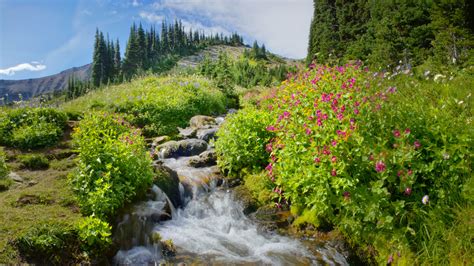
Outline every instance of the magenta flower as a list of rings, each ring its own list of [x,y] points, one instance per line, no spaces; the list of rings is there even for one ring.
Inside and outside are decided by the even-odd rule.
[[[393,255],[391,254],[388,259],[387,262],[387,264],[392,264],[392,263],[394,259],[393,260]]]
[[[344,193],[343,191],[343,196],[345,200],[349,200],[351,195],[350,192],[346,191]]]
[[[273,148],[272,149],[272,144],[270,143],[266,145],[266,151],[270,153],[272,152]]]
[[[420,144],[419,140],[417,140],[414,142],[414,146],[416,150],[417,149],[421,147],[421,142]]]
[[[265,169],[270,172],[272,171],[273,167],[272,163],[269,163],[266,167]]]
[[[312,133],[311,129],[307,128],[306,128],[305,132],[308,136],[309,135]]]
[[[274,126],[271,125],[267,127],[266,130],[269,131],[275,131],[276,130]]]
[[[359,114],[359,110],[357,109],[358,108],[354,109],[354,114],[358,115]]]
[[[336,156],[332,156],[331,161],[332,163],[336,163],[337,161],[337,157]]]
[[[331,174],[333,176],[337,176],[337,173],[336,169],[332,169]]]
[[[405,190],[405,195],[409,196],[410,194],[411,196],[412,191],[413,190],[409,187],[406,187]]]
[[[331,146],[336,146],[337,145],[337,141],[336,140],[332,140],[331,144],[333,145]]]
[[[383,161],[377,161],[375,165],[375,168],[376,172],[381,172],[385,171],[386,167],[386,166]]]
[[[320,163],[320,161],[321,161],[319,157],[316,157],[314,160],[315,163]]]
[[[410,128],[406,128],[404,132],[406,135],[409,135],[411,132]]]
[[[394,137],[397,138],[401,136],[399,135],[401,135],[399,130],[394,130],[393,133]]]
[[[339,121],[343,120],[344,117],[342,113],[338,113],[340,114],[336,114],[338,115],[336,116]]]

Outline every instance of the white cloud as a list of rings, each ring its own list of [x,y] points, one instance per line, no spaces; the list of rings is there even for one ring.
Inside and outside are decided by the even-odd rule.
[[[229,29],[234,30],[248,37],[265,43],[267,48],[273,52],[286,56],[294,58],[302,58],[306,56],[308,42],[309,28],[313,11],[313,0],[241,0],[237,1],[233,0],[162,0],[154,3],[152,6],[156,11],[171,10],[180,15],[179,13],[195,17],[199,16],[214,25]]]
[[[90,10],[86,9],[85,9],[81,11],[80,14],[88,16],[92,15],[92,12]]]
[[[34,61],[30,63],[22,63],[15,66],[3,69],[0,69],[0,75],[4,75],[11,76],[15,74],[16,72],[25,71],[40,71],[46,69],[46,65],[42,64],[41,64],[38,62]]]
[[[139,15],[141,18],[146,20],[152,23],[160,22],[164,20],[164,16],[159,15],[152,13],[144,11],[141,11],[139,14]]]
[[[133,0],[132,5],[132,6],[136,7],[141,5],[141,3],[137,0]]]
[[[191,28],[194,32],[195,30],[202,31],[207,35],[211,34],[222,33],[225,35],[230,35],[231,33],[226,29],[220,26],[206,26],[199,22],[193,22],[186,20],[181,20],[183,26],[185,31],[189,31]]]

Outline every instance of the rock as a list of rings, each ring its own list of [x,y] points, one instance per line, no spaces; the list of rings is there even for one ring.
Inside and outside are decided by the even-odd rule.
[[[234,187],[233,192],[234,200],[241,202],[243,209],[244,214],[248,215],[249,214],[256,211],[258,207],[256,200],[254,200],[252,195],[251,193],[245,186],[241,185],[242,186]]]
[[[215,118],[215,123],[216,121],[217,125],[221,125],[225,120],[225,117],[220,116],[220,117]]]
[[[182,207],[182,200],[180,196],[179,185],[180,181],[178,176],[176,172],[168,167],[163,165],[160,163],[155,163],[154,166],[156,175],[153,182],[157,186],[167,195],[169,199],[176,208]]]
[[[16,182],[22,183],[23,181],[24,183],[24,179],[16,173],[14,172],[10,172],[8,176],[11,179]]]
[[[152,141],[152,146],[155,147],[170,140],[170,137],[168,136],[161,136],[154,138]]]
[[[232,108],[228,110],[228,114],[232,114],[237,113],[237,110]]]
[[[184,156],[192,156],[197,155],[207,150],[208,145],[205,141],[197,139],[187,139],[179,141],[170,141],[163,144],[157,147],[157,150],[161,158],[176,158]]]
[[[133,248],[129,250],[122,250],[118,251],[118,252],[114,258],[114,264],[119,265],[154,265],[155,263],[154,256],[147,248],[140,246]]]
[[[178,128],[179,132],[179,137],[180,137],[184,139],[193,138],[197,137],[196,136],[197,129],[195,128],[187,127],[189,128],[181,129],[183,128]]]
[[[210,150],[202,153],[197,157],[193,158],[189,160],[189,165],[193,167],[199,168],[200,167],[205,167],[215,165],[217,159],[216,154],[214,150]]]
[[[190,120],[190,127],[193,128],[209,128],[210,126],[217,125],[215,119],[209,116],[198,115],[193,117]]]
[[[205,129],[201,129],[197,130],[197,135],[196,133],[197,138],[205,141],[208,142],[212,139],[215,139],[215,135],[216,135],[218,128],[216,127],[212,127],[214,128]]]
[[[274,204],[269,204],[258,208],[256,212],[252,213],[250,216],[251,219],[257,221],[261,225],[268,230],[273,230],[286,227],[290,225],[293,218],[289,210],[283,210],[276,208]]]

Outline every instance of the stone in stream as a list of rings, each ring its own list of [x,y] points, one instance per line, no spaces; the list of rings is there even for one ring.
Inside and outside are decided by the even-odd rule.
[[[189,161],[189,165],[196,168],[203,167],[211,166],[216,164],[217,157],[216,156],[215,150],[209,150],[202,153],[197,157],[191,158]]]
[[[194,138],[196,137],[197,129],[195,128],[188,127],[183,129],[178,127],[179,135],[180,138],[186,139],[190,138]]]
[[[208,145],[205,141],[197,139],[187,139],[179,141],[170,141],[160,145],[156,148],[162,158],[176,158],[186,156],[192,156],[197,155],[207,150]]]
[[[166,194],[172,203],[176,208],[181,207],[183,203],[180,196],[179,185],[180,181],[178,176],[176,172],[168,167],[163,165],[159,162],[155,162],[154,165],[155,172],[156,174],[153,182]]]
[[[196,133],[197,138],[205,141],[208,142],[212,139],[215,139],[215,136],[218,129],[217,127],[211,127],[213,128],[205,129],[201,129],[197,130],[197,135]]]
[[[161,144],[170,140],[170,137],[168,136],[161,136],[154,138],[152,141],[152,147],[155,147]]]
[[[200,115],[198,115],[191,118],[189,123],[191,128],[196,128],[202,129],[217,125],[216,121],[213,117]]]

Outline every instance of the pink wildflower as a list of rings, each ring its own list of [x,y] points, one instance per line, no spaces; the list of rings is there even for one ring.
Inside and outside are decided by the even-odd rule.
[[[411,132],[410,128],[406,128],[404,132],[406,135],[409,135]]]
[[[321,161],[319,157],[316,157],[314,160],[315,163],[320,163],[320,161]]]
[[[333,176],[337,176],[337,173],[336,169],[332,169],[331,174]]]
[[[337,157],[336,156],[332,156],[331,161],[332,163],[336,163],[337,161]]]
[[[359,110],[357,109],[358,108],[354,109],[354,114],[358,115],[359,114]]]
[[[409,196],[410,194],[411,196],[412,191],[413,190],[409,187],[406,187],[405,189],[405,193],[404,191],[405,195]]]
[[[399,135],[401,135],[399,130],[394,130],[393,133],[394,137],[397,138],[401,136]]]
[[[414,142],[414,146],[416,150],[417,149],[421,147],[421,142],[420,144],[419,140],[417,140]]]
[[[377,172],[381,172],[385,171],[386,167],[386,166],[383,161],[377,161],[375,165],[375,169]]]

